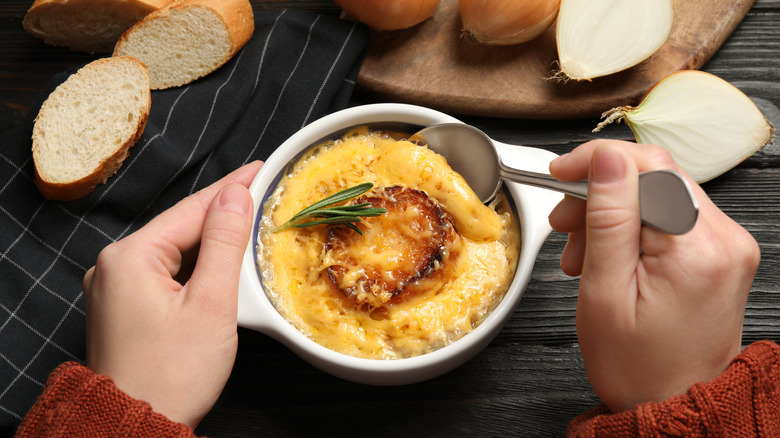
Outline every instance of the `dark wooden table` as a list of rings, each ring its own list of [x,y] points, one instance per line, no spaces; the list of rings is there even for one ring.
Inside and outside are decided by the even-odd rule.
[[[371,387],[346,382],[318,371],[267,336],[241,329],[239,352],[233,374],[215,409],[205,418],[197,432],[213,436],[351,436],[362,435],[417,436],[561,436],[572,418],[599,403],[585,376],[574,325],[578,280],[564,275],[557,266],[566,236],[554,232],[543,246],[525,295],[510,321],[488,348],[459,369],[424,383],[399,387]],[[751,232],[761,245],[762,259],[746,311],[744,343],[765,339],[780,340],[780,146],[776,143],[766,147],[733,170],[704,186],[717,205]],[[0,4],[0,140],[25,117],[52,75],[72,66],[90,60],[92,56],[45,45],[22,30],[21,21],[31,0],[3,0]],[[780,0],[757,0],[745,20],[703,69],[724,78],[756,100],[764,113],[778,127],[780,120]],[[539,121],[462,117],[502,142],[542,147],[560,154],[596,136],[590,132],[597,120]],[[338,14],[336,7],[328,1],[255,1],[255,8],[305,8],[328,14]],[[623,126],[609,128],[598,135],[632,140],[630,131]],[[368,96],[355,95],[355,104],[374,101]]]

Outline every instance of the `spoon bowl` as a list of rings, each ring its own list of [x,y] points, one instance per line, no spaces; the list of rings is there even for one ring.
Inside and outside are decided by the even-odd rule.
[[[493,140],[480,130],[470,125],[459,123],[445,123],[426,127],[417,132],[412,138],[425,144],[432,150],[444,156],[452,168],[463,176],[483,203],[488,203],[496,196],[504,180],[557,191],[583,199],[587,199],[588,181],[567,182],[557,180],[547,174],[523,170],[505,163]],[[668,234],[677,235],[687,233],[695,225],[698,214],[698,204],[689,184],[682,175],[669,169],[639,173],[639,195],[640,217],[643,224]]]

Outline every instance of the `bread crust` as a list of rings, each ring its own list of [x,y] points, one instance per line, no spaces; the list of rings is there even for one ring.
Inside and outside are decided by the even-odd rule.
[[[123,0],[126,1],[130,1],[135,4],[143,5],[147,5],[151,8],[155,9],[160,8],[166,6],[175,0]],[[35,0],[28,10],[28,13],[35,10],[40,8],[44,5],[51,4],[65,4],[69,3],[69,0]]]
[[[37,165],[35,166],[35,182],[36,186],[42,195],[47,199],[61,201],[72,201],[83,197],[94,191],[98,184],[104,183],[121,168],[122,163],[129,155],[129,151],[137,142],[143,133],[148,116],[147,112],[147,116],[139,126],[136,134],[121,145],[113,155],[105,160],[101,165],[96,168],[94,172],[76,181],[65,183],[59,183],[46,181],[41,175]]]
[[[65,182],[59,182],[47,180],[43,171],[39,167],[43,161],[42,152],[38,146],[40,134],[38,121],[45,117],[50,117],[49,112],[58,110],[49,108],[47,104],[48,100],[43,104],[36,118],[32,136],[32,153],[34,164],[35,184],[40,192],[46,199],[61,201],[72,201],[84,197],[93,191],[98,184],[104,183],[117,172],[128,155],[130,150],[138,141],[142,135],[149,117],[151,106],[151,93],[147,92],[145,96],[139,116],[133,120],[134,130],[131,135],[120,144],[112,154],[87,175],[77,180]],[[149,85],[148,72],[145,65],[134,57],[100,58],[82,68],[77,74],[86,68],[93,69],[102,68],[111,63],[122,62],[130,62],[142,67],[146,74],[146,81],[145,86],[147,90]],[[61,86],[68,84],[66,80]]]
[[[68,47],[72,50],[94,53],[104,53],[111,52],[122,33],[149,13],[168,5],[175,0],[35,0],[26,13],[22,23],[27,32],[51,45]],[[62,22],[70,18],[69,13],[76,15],[91,11],[102,24],[97,27],[95,23],[73,22]],[[46,22],[56,21],[62,27],[54,28]],[[105,13],[95,13],[96,9]]]
[[[223,19],[228,29],[231,41],[231,50],[229,56],[225,61],[226,62],[242,47],[247,43],[253,34],[254,30],[254,18],[251,3],[247,0],[179,0],[175,3],[188,4],[199,4],[210,8]]]
[[[114,49],[113,56],[134,55],[124,51],[124,46],[135,30],[144,27],[149,21],[166,18],[173,10],[183,10],[194,7],[201,7],[209,9],[222,20],[227,30],[230,41],[229,51],[217,62],[213,68],[199,75],[187,76],[180,76],[178,81],[173,81],[156,84],[153,77],[152,90],[163,89],[184,85],[207,75],[216,70],[229,61],[249,40],[254,32],[254,17],[251,3],[247,0],[174,0],[173,2],[149,14],[124,33],[119,39]]]

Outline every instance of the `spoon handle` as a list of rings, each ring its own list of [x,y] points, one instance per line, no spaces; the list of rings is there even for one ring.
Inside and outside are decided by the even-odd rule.
[[[698,213],[698,204],[689,184],[679,173],[666,170],[639,173],[639,198],[640,218],[642,223],[665,233],[675,235],[684,234],[692,229],[697,219]],[[551,175],[521,170],[508,167],[502,164],[500,168],[500,174],[504,178],[515,182],[556,191],[583,199],[587,199],[588,181],[567,182],[555,180]]]
[[[502,177],[511,181],[527,185],[553,190],[582,199],[587,199],[587,194],[588,188],[587,181],[567,182],[557,180],[550,175],[546,174],[516,169],[501,165],[500,168],[500,173]]]

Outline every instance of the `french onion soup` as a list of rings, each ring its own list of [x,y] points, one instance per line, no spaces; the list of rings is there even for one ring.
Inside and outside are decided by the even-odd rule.
[[[425,147],[390,133],[359,127],[336,140],[324,142],[310,149],[286,170],[274,192],[262,206],[257,249],[259,270],[267,294],[281,315],[314,341],[332,350],[357,357],[375,359],[395,359],[422,355],[455,341],[479,325],[501,299],[512,281],[519,256],[520,234],[516,218],[503,192],[489,205],[482,204],[462,177],[450,168],[444,158]],[[362,185],[371,189],[334,205],[351,212],[374,211],[356,222],[280,227],[304,209],[346,189]],[[328,212],[338,216],[342,210]]]

